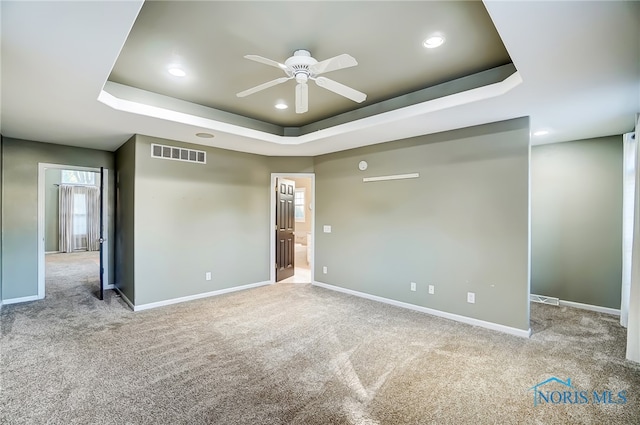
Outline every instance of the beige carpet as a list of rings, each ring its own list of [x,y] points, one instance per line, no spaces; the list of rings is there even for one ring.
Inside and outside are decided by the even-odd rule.
[[[533,338],[523,339],[337,293],[305,284],[278,284],[142,312],[133,313],[109,290],[105,302],[98,301],[82,267],[76,267],[77,274],[55,271],[61,278],[49,286],[47,300],[3,307],[0,319],[0,423],[7,424],[470,424],[640,424],[640,367],[624,360],[625,333],[614,316],[536,304],[532,306]],[[532,386],[549,378],[570,379],[575,391],[626,391],[627,404],[533,404]],[[554,382],[546,388],[563,391],[563,386]]]

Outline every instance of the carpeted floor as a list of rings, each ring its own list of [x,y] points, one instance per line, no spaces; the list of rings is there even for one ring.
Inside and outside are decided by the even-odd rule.
[[[135,313],[109,290],[103,303],[95,298],[95,284],[82,267],[74,266],[76,272],[62,271],[49,263],[46,300],[3,307],[1,314],[0,365],[0,423],[5,424],[452,424],[640,424],[640,366],[624,361],[625,334],[616,317],[573,309],[533,304],[532,309],[532,339],[515,337],[337,293],[306,284],[281,284]],[[534,407],[532,386],[549,378],[571,379],[572,391],[612,391],[612,401],[619,401],[618,391],[626,391],[626,404],[604,404],[540,403]],[[564,391],[563,384],[549,383],[546,389]]]
[[[56,253],[46,254],[45,259],[45,297],[53,296],[78,296],[82,297],[87,294],[92,294],[97,297],[100,286],[99,275],[100,260],[99,251],[78,251],[71,253]]]

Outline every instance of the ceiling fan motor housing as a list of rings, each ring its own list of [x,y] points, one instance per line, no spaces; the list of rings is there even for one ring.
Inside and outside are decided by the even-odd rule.
[[[240,92],[235,95],[239,97],[244,97],[262,90],[284,83],[289,80],[295,79],[297,83],[295,90],[296,113],[305,113],[308,109],[308,80],[314,80],[318,86],[359,103],[363,102],[366,98],[366,94],[320,75],[329,72],[351,67],[358,64],[354,58],[347,54],[343,54],[318,62],[309,51],[301,49],[296,51],[283,64],[273,60],[256,55],[245,55],[247,59],[280,69],[286,73],[286,77],[281,77]]]
[[[291,76],[294,76],[298,83],[306,83],[311,75],[309,67],[317,63],[317,60],[312,57],[309,51],[305,50],[296,50],[292,57],[288,58],[285,63]]]

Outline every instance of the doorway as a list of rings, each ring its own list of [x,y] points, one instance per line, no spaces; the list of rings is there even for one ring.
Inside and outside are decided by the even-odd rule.
[[[107,227],[108,171],[102,170],[102,182],[100,168],[93,168],[41,163],[39,167],[38,182],[38,299],[43,299],[46,294],[66,297],[82,292],[89,292],[99,298],[107,287],[104,283],[109,281],[109,269],[107,241],[102,237],[108,233]],[[101,270],[103,271],[101,283]]]
[[[292,283],[313,283],[314,240],[315,214],[314,208],[315,200],[315,175],[311,173],[273,173],[271,177],[271,222],[275,231],[271,231],[270,245],[271,249],[270,264],[272,264],[270,280],[273,283],[277,282]],[[291,207],[288,211],[284,211],[282,205],[289,203]],[[285,223],[289,216],[292,222]]]

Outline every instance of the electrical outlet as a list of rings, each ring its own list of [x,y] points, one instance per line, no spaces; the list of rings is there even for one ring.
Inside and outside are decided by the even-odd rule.
[[[428,285],[428,293],[430,294],[434,294],[434,285]]]
[[[411,291],[415,291],[417,290],[416,287],[416,283],[414,282],[410,282],[410,289]]]
[[[328,269],[327,266],[323,266],[322,270],[323,272],[323,274],[327,274],[328,273]]]
[[[468,292],[467,295],[467,302],[470,303],[475,303],[475,293],[472,292]]]
[[[212,280],[212,273],[210,272],[206,272],[205,277],[206,280],[208,281]]]

